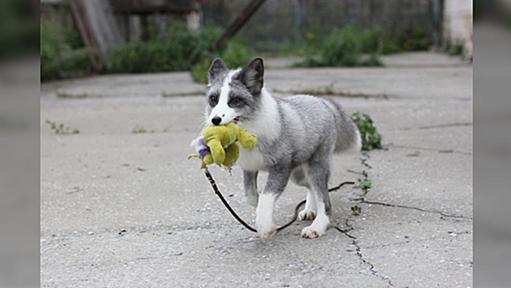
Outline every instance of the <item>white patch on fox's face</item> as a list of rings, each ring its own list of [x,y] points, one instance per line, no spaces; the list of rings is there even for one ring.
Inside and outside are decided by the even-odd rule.
[[[236,69],[238,70],[233,70],[229,72],[229,74],[225,78],[221,88],[219,97],[218,102],[214,108],[211,111],[208,118],[208,123],[210,124],[214,123],[211,121],[216,117],[221,117],[221,122],[217,125],[222,125],[227,124],[234,120],[238,116],[236,110],[232,108],[228,105],[229,98],[230,84],[232,77],[240,71],[240,69]]]

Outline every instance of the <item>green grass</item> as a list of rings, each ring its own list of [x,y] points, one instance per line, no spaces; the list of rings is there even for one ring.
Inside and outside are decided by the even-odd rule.
[[[375,126],[373,121],[369,115],[358,112],[354,112],[351,117],[357,126],[359,130],[362,141],[362,150],[367,151],[375,149],[381,149],[382,147],[381,140],[382,142],[382,137]]]

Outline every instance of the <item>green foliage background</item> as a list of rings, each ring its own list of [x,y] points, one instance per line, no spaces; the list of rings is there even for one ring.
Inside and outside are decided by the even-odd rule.
[[[303,51],[304,60],[295,65],[299,67],[344,67],[367,66],[382,66],[379,56],[382,55],[408,51],[427,50],[431,45],[431,36],[419,28],[412,31],[406,31],[402,33],[397,37],[386,35],[382,29],[377,27],[365,29],[347,26],[346,27],[335,29],[329,33],[322,35],[306,38],[306,42]]]

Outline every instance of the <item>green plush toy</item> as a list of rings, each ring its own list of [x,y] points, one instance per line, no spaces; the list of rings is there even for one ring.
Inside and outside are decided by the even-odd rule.
[[[205,168],[206,166],[214,163],[229,168],[233,166],[239,157],[239,149],[238,142],[244,149],[251,149],[255,147],[256,143],[256,137],[244,129],[233,123],[231,123],[226,125],[206,127],[203,132],[203,136],[192,143],[197,153],[190,154],[189,158],[194,157],[198,157],[202,159],[202,164],[201,168]]]

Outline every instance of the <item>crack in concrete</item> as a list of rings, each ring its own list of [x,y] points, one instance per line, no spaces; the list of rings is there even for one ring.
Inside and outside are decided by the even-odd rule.
[[[363,255],[361,247],[358,241],[357,237],[349,233],[349,232],[354,230],[354,228],[349,222],[349,217],[348,217],[345,222],[345,226],[349,227],[348,228],[347,230],[336,229],[347,237],[351,239],[352,243],[352,244],[355,248],[355,252],[360,261],[367,266],[371,274],[376,277],[386,282],[390,287],[394,287],[394,286],[390,278],[386,276],[381,274],[375,267],[376,266],[364,257],[366,256]]]
[[[378,205],[386,207],[398,208],[414,210],[429,213],[439,214],[441,216],[447,218],[451,218],[472,220],[472,217],[450,213],[447,213],[442,211],[411,206],[406,205],[389,203],[378,201],[373,201],[365,199],[365,197],[369,191],[370,188],[366,188],[362,190],[365,192],[361,195],[359,199],[356,199],[359,203],[375,205]],[[367,152],[362,152],[363,157],[361,157],[361,162],[364,167],[370,169],[373,167],[368,164],[368,160],[370,157]],[[365,170],[361,172],[364,177],[364,181],[370,181],[367,171]]]
[[[355,248],[355,252],[357,256],[363,264],[367,266],[371,274],[372,275],[387,283],[389,287],[394,287],[394,286],[390,278],[382,274],[376,269],[374,264],[367,259],[362,252],[362,249],[357,237],[351,234],[350,232],[356,230],[349,222],[351,215],[345,219],[345,225],[349,229],[342,229],[335,227],[336,229],[350,239],[351,239],[351,243]],[[369,156],[368,152],[363,151],[360,159],[362,164],[362,165],[368,169],[372,168],[368,162]],[[363,181],[369,180],[368,172],[364,170],[358,174],[363,176]],[[364,187],[365,188],[361,188],[364,192],[361,196],[361,200],[369,192],[369,188]]]
[[[375,201],[367,200],[365,197],[369,191],[370,188],[363,188],[363,194],[359,196],[359,199],[354,200],[364,204],[377,205],[387,207],[407,209],[414,210],[422,212],[438,214],[443,217],[447,218],[451,218],[472,220],[472,217],[439,211],[440,210],[426,209],[407,205],[399,204],[388,203],[379,201]],[[361,157],[361,162],[364,167],[370,169],[373,167],[368,164],[369,154],[366,152],[362,152],[363,157]],[[360,174],[364,176],[364,181],[370,181],[367,171],[363,170]]]
[[[424,147],[409,145],[401,145],[390,143],[385,147],[392,147],[406,149],[424,150],[427,151],[434,151],[440,153],[448,154],[449,153],[465,155],[473,155],[472,153],[463,151],[460,151],[452,149],[438,149],[434,148]]]
[[[385,93],[372,93],[354,92],[341,90],[337,91],[332,90],[332,87],[328,86],[321,86],[323,87],[309,88],[298,90],[290,90],[272,89],[272,92],[279,94],[294,95],[303,95],[326,96],[331,96],[360,99],[381,99],[385,100],[392,99],[396,99],[401,98],[396,95],[389,95]]]
[[[189,96],[203,96],[206,92],[206,90],[195,90],[197,91],[179,92],[169,92],[165,91],[161,93],[161,96],[164,98],[178,97]]]
[[[399,130],[406,130],[404,131],[410,130],[417,129],[421,130],[439,128],[445,128],[456,127],[467,126],[471,126],[474,124],[470,122],[456,122],[454,123],[450,123],[434,125],[421,126],[417,127],[407,127],[399,128]]]
[[[389,277],[382,274],[376,269],[375,265],[366,258],[362,252],[362,248],[357,237],[351,234],[350,232],[356,230],[349,222],[351,215],[346,218],[345,225],[348,229],[344,230],[336,227],[336,229],[350,239],[355,249],[356,254],[362,263],[367,266],[372,275],[382,280],[387,282],[388,286],[394,287],[392,280]],[[360,188],[364,191],[357,200],[359,203],[377,205],[387,207],[407,209],[430,213],[434,213],[446,218],[465,219],[472,219],[471,217],[443,212],[442,211],[432,210],[416,207],[398,204],[394,204],[382,202],[366,200],[365,198],[371,188],[365,187]],[[368,163],[370,156],[367,151],[363,151],[360,160],[362,165],[366,168],[362,172],[352,171],[348,171],[362,176],[364,181],[370,181],[369,175],[367,171],[373,167]],[[406,244],[411,240],[405,240]]]
[[[71,237],[97,237],[102,235],[113,234],[117,237],[121,237],[129,235],[138,235],[146,233],[156,235],[155,233],[171,235],[174,233],[198,230],[196,231],[217,229],[222,225],[214,225],[208,222],[206,224],[192,225],[155,225],[147,226],[143,225],[139,226],[130,226],[115,228],[103,228],[94,230],[66,231],[52,232],[46,231],[41,234],[42,237],[46,237],[51,240],[56,239],[62,240]]]
[[[388,203],[383,202],[366,200],[365,198],[358,199],[360,203],[375,205],[378,205],[388,207],[407,209],[409,209],[423,212],[430,213],[438,214],[444,217],[449,218],[454,218],[472,220],[472,217],[470,217],[462,215],[452,214],[436,210],[425,209],[423,208],[405,205]]]
[[[411,239],[395,242],[393,242],[385,244],[379,244],[375,245],[363,246],[363,248],[368,249],[382,248],[396,246],[405,245],[411,243],[415,243],[426,242],[434,240],[451,239],[455,237],[457,237],[461,235],[468,235],[472,234],[471,231],[464,231],[460,232],[454,232],[448,233],[448,236],[436,237],[425,238],[415,239]]]

